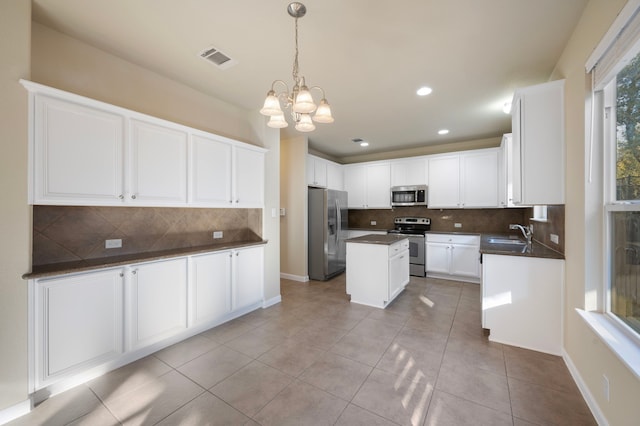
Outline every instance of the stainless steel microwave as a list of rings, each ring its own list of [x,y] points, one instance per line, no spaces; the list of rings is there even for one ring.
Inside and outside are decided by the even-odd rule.
[[[397,186],[391,187],[391,206],[427,206],[427,185],[412,185],[410,186]]]

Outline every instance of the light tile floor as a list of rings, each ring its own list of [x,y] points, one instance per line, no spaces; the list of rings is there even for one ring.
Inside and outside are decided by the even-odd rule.
[[[182,342],[45,401],[28,415],[14,421],[11,425],[153,425],[456,425],[587,425],[596,424],[561,358],[489,342],[480,327],[480,297],[478,285],[413,277],[406,289],[390,307],[382,310],[349,303],[345,293],[345,274],[326,282],[300,283],[282,280],[282,303],[264,310],[259,310]]]

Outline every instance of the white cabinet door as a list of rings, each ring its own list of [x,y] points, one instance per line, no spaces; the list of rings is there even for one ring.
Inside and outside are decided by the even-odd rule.
[[[320,158],[311,155],[307,155],[307,185],[310,186],[326,188],[328,183],[327,182],[327,162]]]
[[[264,253],[263,247],[253,247],[234,251],[233,262],[233,274],[234,272],[232,303],[232,310],[237,310],[248,307],[262,301],[263,297],[264,271],[263,263]]]
[[[38,204],[62,204],[113,205],[121,204],[124,196],[123,175],[124,116],[38,94],[35,98],[34,137],[34,184],[33,203]]]
[[[232,145],[206,136],[194,135],[191,140],[190,161],[190,182],[191,194],[189,200],[190,204],[215,207],[227,207],[232,205],[232,184],[231,180],[232,174]]]
[[[35,328],[36,388],[43,387],[56,380],[79,372],[118,357],[123,351],[123,269],[114,269],[57,278],[38,280],[35,285]]]
[[[478,246],[463,245],[455,244],[451,246],[451,256],[450,273],[451,275],[472,277],[476,278],[480,276],[479,251]]]
[[[389,258],[389,282],[388,297],[386,300],[391,301],[401,292],[409,281],[410,278],[409,273],[409,263],[408,261],[409,253],[408,249],[403,251]]]
[[[499,207],[498,194],[498,176],[499,172],[498,155],[498,150],[491,150],[474,153],[466,153],[460,156],[461,166],[461,207],[470,208],[480,208]]]
[[[429,208],[456,208],[460,207],[460,169],[459,154],[450,156],[434,157],[429,160],[429,180],[428,203]]]
[[[426,242],[426,272],[449,274],[450,268],[450,244]]]
[[[425,158],[420,158],[418,159],[405,160],[399,161],[395,161],[391,163],[391,186],[420,185],[428,185],[427,164],[428,160]]]
[[[131,202],[147,205],[174,205],[187,204],[187,144],[188,136],[186,132],[162,126],[158,124],[136,120],[131,120],[131,132],[129,197]]]
[[[366,166],[366,190],[367,200],[366,204],[368,208],[390,208],[390,190],[391,184],[390,167],[390,163],[374,163]]]
[[[133,266],[130,272],[131,278],[128,294],[129,349],[137,349],[160,341],[170,337],[185,329],[187,325],[186,309],[187,305],[187,258],[141,264]]]
[[[239,207],[249,207],[260,208],[264,206],[264,153],[260,151],[237,146],[234,150],[235,155],[234,164],[234,204]]]
[[[327,186],[329,189],[340,190],[340,191],[344,190],[344,182],[343,167],[339,164],[328,162],[327,165]]]
[[[345,167],[344,171],[345,185],[345,189],[348,193],[348,207],[359,209],[366,208],[366,189],[367,185],[366,178],[367,180],[366,167],[362,165],[350,165]]]
[[[231,251],[222,252],[191,257],[189,285],[189,326],[211,323],[215,322],[231,312]]]
[[[564,204],[565,157],[564,128],[564,79],[516,90],[514,97],[512,120],[513,148],[513,158],[514,200],[518,200],[520,204],[529,205]]]

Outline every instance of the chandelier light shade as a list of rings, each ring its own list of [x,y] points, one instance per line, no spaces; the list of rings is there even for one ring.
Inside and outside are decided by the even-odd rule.
[[[301,132],[310,132],[316,129],[313,121],[320,123],[332,123],[334,119],[331,113],[330,106],[325,97],[324,90],[318,86],[307,87],[304,76],[299,76],[298,61],[299,50],[298,45],[298,19],[306,15],[306,7],[300,2],[291,2],[287,8],[288,13],[295,19],[295,51],[292,75],[294,80],[291,93],[287,84],[281,80],[275,80],[268,92],[260,113],[270,117],[267,126],[275,128],[283,128],[288,126],[281,104],[281,100],[285,107],[290,110],[290,114],[297,130]],[[320,90],[322,98],[317,106],[311,94],[311,90]],[[284,90],[278,93],[275,89],[277,83],[284,86]]]

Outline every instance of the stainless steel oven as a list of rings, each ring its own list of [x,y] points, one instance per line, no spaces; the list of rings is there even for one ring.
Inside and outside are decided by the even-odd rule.
[[[425,277],[425,261],[426,257],[425,236],[425,232],[430,229],[430,218],[405,217],[399,217],[394,219],[395,228],[387,232],[407,236],[409,241],[410,265],[410,275],[414,276]]]

